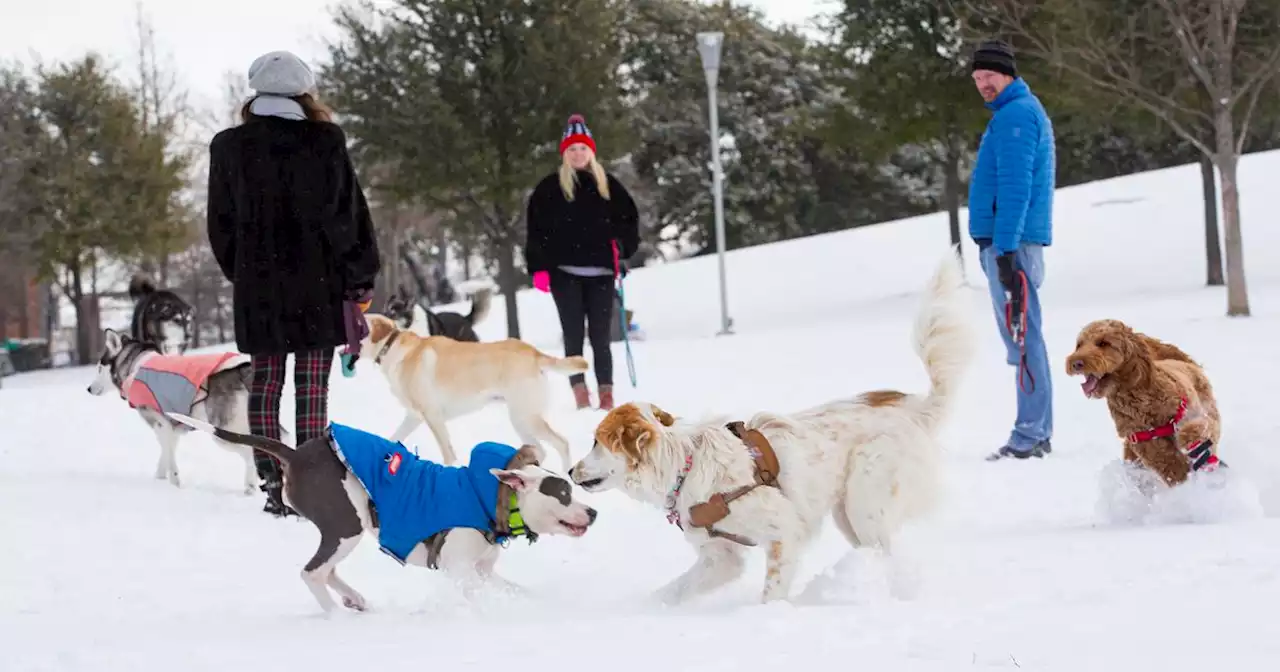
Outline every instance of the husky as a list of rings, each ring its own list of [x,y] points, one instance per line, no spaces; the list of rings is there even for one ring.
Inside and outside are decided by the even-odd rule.
[[[111,329],[105,329],[105,346],[97,365],[96,379],[87,387],[90,394],[100,396],[113,389],[132,407],[154,432],[161,449],[155,473],[156,479],[167,479],[174,487],[181,487],[175,453],[179,439],[191,431],[187,425],[166,417],[165,412],[176,410],[223,427],[248,432],[248,396],[252,376],[249,356],[238,353],[216,353],[204,355],[164,355],[155,343],[141,341]],[[240,455],[244,461],[243,489],[246,495],[253,494],[260,485],[251,448],[216,439],[219,445]]]
[[[144,274],[139,273],[132,278],[128,291],[130,299],[135,303],[131,324],[130,335],[135,341],[156,343],[163,355],[185,354],[192,340],[190,331],[193,308],[187,302],[170,290],[159,290],[151,279]]]
[[[402,285],[397,292],[390,297],[384,310],[384,314],[393,319],[400,329],[411,331],[421,336],[443,336],[458,341],[479,342],[479,338],[473,327],[487,316],[491,305],[492,291],[488,288],[483,288],[475,292],[471,298],[472,304],[470,312],[465,316],[455,312],[447,311],[436,313],[423,306],[420,300],[412,297]]]
[[[294,448],[272,439],[228,431],[182,414],[170,413],[171,418],[213,435],[216,439],[258,449],[278,459],[284,467],[284,497],[290,507],[315,525],[320,534],[319,546],[302,571],[302,579],[326,614],[337,607],[328,589],[338,593],[346,609],[366,611],[366,599],[336,574],[336,566],[356,548],[366,531],[376,536],[381,550],[401,564],[441,570],[468,593],[486,583],[521,593],[524,589],[493,572],[500,551],[512,538],[526,537],[531,544],[542,534],[582,537],[597,518],[596,510],[573,499],[573,488],[565,477],[539,466],[543,451],[535,445],[518,448],[490,441],[475,446],[466,467],[448,467],[417,457],[398,442],[332,421],[326,431]]]

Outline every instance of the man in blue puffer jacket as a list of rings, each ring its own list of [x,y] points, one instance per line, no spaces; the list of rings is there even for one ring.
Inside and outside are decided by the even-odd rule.
[[[982,137],[969,191],[969,233],[980,249],[980,263],[986,275],[1000,331],[1007,347],[1009,363],[1017,368],[1017,418],[1006,444],[986,459],[997,460],[1006,457],[1042,457],[1051,451],[1052,419],[1052,389],[1038,291],[1044,279],[1043,249],[1052,243],[1052,215],[1055,180],[1055,144],[1052,124],[1041,102],[1018,75],[1012,48],[1000,41],[985,41],[976,49],[972,63],[972,77],[988,108],[994,112]],[[1011,331],[1005,308],[1011,305],[1025,327],[1021,344]]]

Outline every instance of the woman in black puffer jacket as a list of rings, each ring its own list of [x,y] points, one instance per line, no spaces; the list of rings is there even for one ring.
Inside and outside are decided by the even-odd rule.
[[[367,204],[350,160],[343,131],[331,121],[331,112],[313,97],[314,75],[302,60],[289,52],[271,52],[257,59],[249,68],[249,85],[257,94],[241,109],[242,124],[218,133],[211,141],[207,208],[209,241],[223,273],[233,285],[235,333],[239,350],[252,356],[249,420],[252,434],[280,439],[279,411],[287,357],[294,354],[297,443],[321,434],[327,425],[328,384],[335,347],[349,343],[352,303],[367,309],[381,264]],[[283,503],[281,467],[272,457],[256,452],[258,469],[268,499],[264,511],[281,516],[295,513]]]
[[[610,333],[614,314],[615,280],[624,260],[635,254],[639,241],[637,208],[629,193],[595,158],[596,145],[581,115],[571,115],[560,144],[562,163],[558,171],[544,178],[534,190],[527,207],[526,266],[539,290],[551,293],[559,313],[566,357],[583,354],[584,330],[590,339],[601,410],[614,408]],[[591,406],[584,374],[575,374],[570,380],[578,409]]]

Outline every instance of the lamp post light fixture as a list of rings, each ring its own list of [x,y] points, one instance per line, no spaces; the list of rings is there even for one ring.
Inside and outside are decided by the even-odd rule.
[[[732,335],[732,321],[728,313],[725,250],[725,234],[723,210],[723,176],[720,149],[720,135],[718,121],[717,86],[723,36],[723,32],[701,32],[696,35],[698,48],[708,87],[709,126],[710,144],[713,167],[713,193],[715,232],[719,271],[721,322],[721,330],[718,335]]]

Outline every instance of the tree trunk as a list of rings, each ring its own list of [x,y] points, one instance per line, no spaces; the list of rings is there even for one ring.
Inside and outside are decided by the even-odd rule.
[[[960,154],[956,149],[950,137],[948,137],[944,167],[944,203],[948,213],[950,241],[953,246],[958,246],[961,241],[960,218],[960,181],[959,172]],[[958,251],[961,263],[962,274],[964,269],[962,251]]]
[[[441,270],[447,277],[448,273],[448,250],[449,248],[448,241],[444,227],[440,227],[436,235],[436,260]]]
[[[1206,267],[1207,275],[1206,282],[1208,286],[1222,286],[1224,282],[1222,255],[1219,234],[1218,212],[1214,162],[1207,157],[1202,157],[1200,162],[1205,219]]]
[[[87,365],[90,361],[88,354],[90,348],[89,337],[89,333],[85,308],[84,297],[79,300],[73,301],[73,306],[76,317],[76,358],[75,360],[78,365]]]
[[[1234,124],[1230,109],[1223,105],[1217,105],[1214,121],[1216,141],[1215,161],[1221,180],[1222,190],[1228,310],[1226,315],[1248,317],[1250,312],[1244,264],[1237,168],[1239,158],[1235,151]]]
[[[20,332],[24,338],[29,338],[33,337],[34,333],[31,322],[33,318],[31,314],[31,293],[35,288],[34,281],[23,274],[21,277],[21,282],[20,289],[22,298],[19,324]]]
[[[192,266],[191,281],[191,304],[193,308],[191,318],[192,348],[201,348],[201,334],[205,304],[203,292],[203,280],[199,261],[194,261]]]
[[[515,249],[514,240],[509,236],[505,236],[496,246],[498,266],[498,280],[499,288],[504,296],[504,302],[507,314],[506,319],[509,338],[520,339],[517,294],[518,290],[515,265]]]
[[[158,281],[159,287],[163,288],[168,286],[170,263],[170,255],[166,253],[160,256],[158,264]]]
[[[417,289],[419,297],[430,302],[430,284],[425,272],[415,254],[415,245],[411,239],[404,242],[399,248],[401,257]]]
[[[80,365],[86,365],[90,363],[91,359],[90,327],[86,308],[87,304],[83,289],[83,282],[79,266],[70,268],[71,286],[66,288],[66,292],[72,304],[76,317],[76,362]]]
[[[225,303],[220,297],[215,305],[216,315],[216,324],[219,343],[227,343],[229,339],[228,336],[227,313]]]

